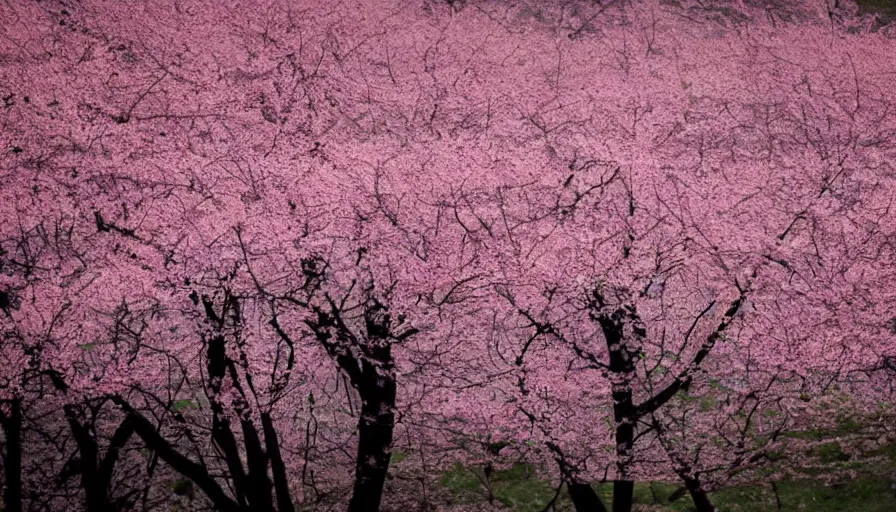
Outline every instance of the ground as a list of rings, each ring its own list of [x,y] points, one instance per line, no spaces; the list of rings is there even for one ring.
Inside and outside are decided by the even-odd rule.
[[[855,478],[843,478],[837,483],[829,484],[819,481],[817,471],[804,469],[795,478],[754,485],[728,488],[712,494],[712,500],[721,512],[787,512],[838,512],[843,511],[896,512],[896,443],[867,454],[865,460],[846,457],[836,442],[824,440],[808,453],[820,463],[832,469],[855,469]],[[517,464],[507,470],[495,471],[491,478],[493,497],[489,504],[489,493],[483,482],[481,468],[458,465],[443,474],[432,494],[433,509],[458,512],[497,510],[521,512],[542,512],[554,496],[555,490],[550,483],[539,478],[531,466]],[[680,492],[678,483],[651,482],[635,484],[635,510],[687,512],[694,510],[688,494]],[[555,512],[566,512],[574,510],[565,492],[558,497]],[[611,483],[595,486],[607,504],[611,502]],[[795,434],[817,438],[826,434],[817,432]],[[400,462],[395,465],[396,472],[402,471]]]

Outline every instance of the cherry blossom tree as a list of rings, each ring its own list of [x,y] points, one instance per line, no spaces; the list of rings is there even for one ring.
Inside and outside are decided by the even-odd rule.
[[[680,479],[700,510],[712,510],[706,492],[762,462],[784,430],[799,425],[797,403],[821,399],[834,383],[869,410],[892,400],[894,241],[894,139],[892,41],[836,5],[681,2],[361,2],[228,5],[200,0],[113,7],[100,0],[62,6],[39,3],[2,6],[3,145],[0,244],[0,305],[3,337],[0,421],[4,434],[4,504],[9,510],[37,509],[41,445],[58,438],[51,472],[69,475],[76,450],[80,489],[66,488],[53,506],[80,500],[89,511],[164,503],[161,482],[175,475],[202,491],[197,505],[223,510],[291,511],[303,506],[361,511],[391,506],[387,480],[393,447],[402,442],[417,455],[444,454],[429,470],[459,462],[490,464],[504,456],[526,457],[568,492],[579,510],[605,510],[591,483],[613,481],[613,511],[631,510],[635,480]],[[482,454],[463,453],[472,442]]]

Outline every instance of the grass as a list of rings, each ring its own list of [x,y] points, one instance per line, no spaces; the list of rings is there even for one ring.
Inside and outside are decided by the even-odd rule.
[[[711,494],[711,499],[721,512],[776,512],[780,511],[825,512],[857,511],[870,512],[893,512],[896,508],[896,489],[891,481],[892,476],[883,472],[878,474],[866,474],[853,481],[841,484],[829,485],[813,480],[788,480],[776,482],[777,498],[771,485],[734,487]],[[550,483],[534,476],[531,466],[517,465],[508,470],[494,472],[491,481],[495,500],[510,509],[520,512],[540,512],[554,495],[555,490]],[[677,500],[669,502],[680,486],[674,484],[654,482],[650,483],[636,483],[634,494],[635,510],[690,512],[694,510],[689,495],[680,493]],[[483,483],[481,470],[458,465],[444,474],[440,483],[451,492],[457,503],[484,503],[487,499],[488,493]],[[612,500],[612,483],[596,484],[595,489],[608,506]],[[557,502],[556,511],[561,512],[574,511],[565,491]],[[819,452],[819,458],[833,457],[838,460],[842,453],[838,447],[831,446]],[[782,503],[779,510],[777,499]]]
[[[821,512],[856,511],[873,512],[892,512],[895,496],[885,478],[866,477],[843,485],[827,486],[820,482],[810,480],[792,481],[784,481],[776,483],[782,511]],[[778,508],[773,490],[769,487],[746,487],[727,489],[713,495],[713,500],[721,510],[734,512],[738,511],[777,512]],[[687,507],[672,510],[689,510]]]
[[[540,512],[554,495],[556,490],[549,482],[534,477],[534,469],[531,465],[517,464],[508,469],[496,471],[491,475],[490,481],[495,501],[514,510],[521,512]],[[488,500],[488,491],[484,483],[484,474],[480,468],[470,468],[459,464],[443,475],[440,483],[451,492],[458,503],[480,503]]]
[[[781,511],[818,512],[860,511],[867,512],[896,512],[896,442],[859,455],[847,453],[837,439],[862,433],[863,427],[852,418],[839,416],[834,425],[824,429],[787,432],[785,436],[814,442],[806,454],[818,462],[818,467],[796,468],[798,477],[773,483],[760,481],[756,484],[727,488],[711,494],[711,500],[721,512],[777,512]],[[486,503],[489,493],[485,482],[489,481],[494,501],[516,512],[541,512],[557,491],[550,482],[539,479],[532,465],[517,464],[508,469],[494,472],[487,481],[482,467],[469,467],[458,464],[442,476],[440,483],[453,497],[456,503]],[[635,510],[647,511],[692,512],[694,508],[689,495],[677,483],[637,482],[634,491]],[[827,484],[819,479],[832,470],[852,470],[856,476],[853,480],[835,484]],[[612,483],[593,485],[607,506],[612,503]],[[574,510],[566,492],[562,492],[555,505],[556,512],[570,512]]]
[[[862,426],[853,419],[845,417],[837,417],[837,427],[829,430],[819,429],[786,432],[782,434],[785,437],[810,440],[821,440],[825,438],[858,433],[862,430]]]
[[[841,445],[837,442],[827,442],[814,447],[810,452],[810,454],[819,459],[821,463],[844,462],[849,460],[850,456],[843,451]]]

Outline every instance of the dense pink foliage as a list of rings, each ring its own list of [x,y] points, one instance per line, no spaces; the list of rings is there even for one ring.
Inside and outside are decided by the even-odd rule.
[[[744,1],[709,10],[689,2],[439,2],[350,1],[245,3],[213,1],[114,3],[92,0],[69,5],[18,1],[0,6],[0,146],[0,290],[3,294],[0,398],[62,438],[88,424],[103,450],[139,416],[153,429],[134,428],[118,470],[147,484],[120,503],[151,505],[166,501],[152,478],[177,479],[148,439],[150,429],[204,470],[217,507],[240,501],[234,460],[225,460],[227,428],[244,444],[269,421],[275,428],[294,506],[343,507],[354,476],[358,424],[395,418],[390,450],[409,453],[422,476],[455,463],[517,457],[532,461],[553,481],[691,479],[709,489],[758,464],[782,431],[818,421],[810,401],[829,398],[834,384],[868,415],[891,405],[896,358],[896,109],[896,49],[886,30],[818,3],[795,2],[790,10]],[[68,439],[52,455],[25,453],[26,490],[36,496],[43,481],[35,466],[60,472],[74,449]],[[253,472],[250,451],[239,449],[249,485],[279,485],[270,444],[263,472]],[[70,486],[45,499],[56,510],[81,495]],[[397,385],[396,403],[367,409],[389,385]],[[641,435],[623,450],[617,437],[623,423]],[[622,395],[632,403],[631,415],[618,419]],[[606,343],[612,326],[620,328],[621,344]]]

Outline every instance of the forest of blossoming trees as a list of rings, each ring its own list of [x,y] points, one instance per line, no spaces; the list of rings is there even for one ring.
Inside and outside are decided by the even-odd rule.
[[[3,512],[207,510],[242,512],[467,510],[439,491],[439,477],[454,467],[475,468],[494,508],[491,474],[521,463],[556,492],[538,510],[631,511],[636,482],[673,482],[698,512],[713,511],[712,492],[736,484],[784,479],[810,466],[821,481],[849,477],[849,467],[810,458],[816,438],[804,432],[833,431],[846,457],[896,444],[896,30],[848,0],[337,0],[159,0],[10,0],[0,5],[0,505]]]

